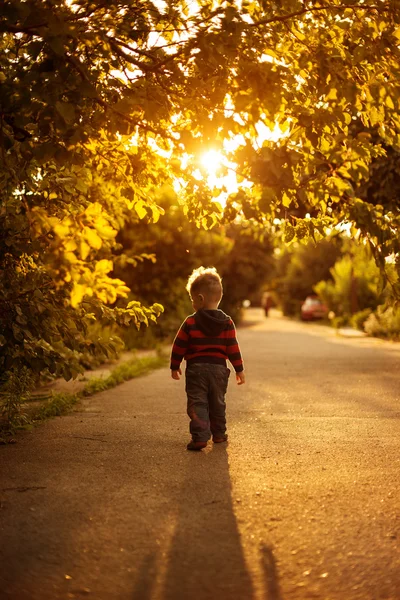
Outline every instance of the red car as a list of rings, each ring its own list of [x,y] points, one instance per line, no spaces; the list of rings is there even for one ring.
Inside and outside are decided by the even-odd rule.
[[[328,309],[326,305],[316,296],[308,296],[305,300],[301,307],[301,319],[304,321],[310,321],[316,319],[322,319],[326,317],[328,313]]]

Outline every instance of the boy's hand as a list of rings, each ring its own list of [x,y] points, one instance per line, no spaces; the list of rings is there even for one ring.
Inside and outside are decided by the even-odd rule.
[[[171,377],[176,380],[179,380],[182,373],[181,368],[177,369],[179,370],[171,370]]]
[[[241,385],[245,383],[245,375],[244,371],[241,371],[236,373],[236,380],[238,385]]]

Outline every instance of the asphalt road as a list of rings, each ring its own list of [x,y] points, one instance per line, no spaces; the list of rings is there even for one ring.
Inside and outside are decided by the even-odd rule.
[[[188,421],[185,411],[184,381],[173,382],[166,368],[85,400],[82,411],[51,421],[19,437],[18,444],[0,448],[0,599],[15,600],[53,600],[84,597],[100,600],[400,600],[400,345],[375,340],[338,338],[333,331],[315,324],[295,323],[275,317],[266,320],[258,309],[248,311],[248,326],[238,332],[246,364],[247,384],[239,387],[231,380],[228,393],[229,445],[211,446],[200,453],[187,453]]]

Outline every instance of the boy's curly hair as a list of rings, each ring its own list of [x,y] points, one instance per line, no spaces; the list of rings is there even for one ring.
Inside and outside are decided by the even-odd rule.
[[[196,294],[202,293],[214,299],[221,299],[223,290],[221,278],[217,271],[214,267],[205,268],[201,266],[193,271],[188,280],[186,288],[191,298]]]

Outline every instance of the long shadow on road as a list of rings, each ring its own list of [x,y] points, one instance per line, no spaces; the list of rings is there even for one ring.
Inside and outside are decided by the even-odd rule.
[[[154,557],[148,557],[133,595],[133,600],[151,600],[155,598],[165,600],[175,600],[193,598],[200,600],[215,598],[222,600],[234,598],[248,600],[253,598],[252,582],[246,568],[238,529],[232,503],[227,447],[215,446],[210,451],[199,453],[188,453],[180,491],[176,499],[176,509],[173,516],[175,524],[167,555],[163,559],[162,569],[155,564]]]
[[[147,558],[135,587],[132,600],[186,600],[193,597],[199,600],[207,600],[217,598],[221,600],[253,600],[255,596],[251,578],[245,562],[239,530],[234,511],[230,478],[227,448],[220,446],[213,446],[207,452],[188,454],[177,507],[174,530],[170,542],[168,552],[163,561],[162,569],[157,568],[155,557],[157,550]],[[269,550],[268,560],[263,561],[264,573],[269,600],[280,600],[278,577],[273,557]]]

